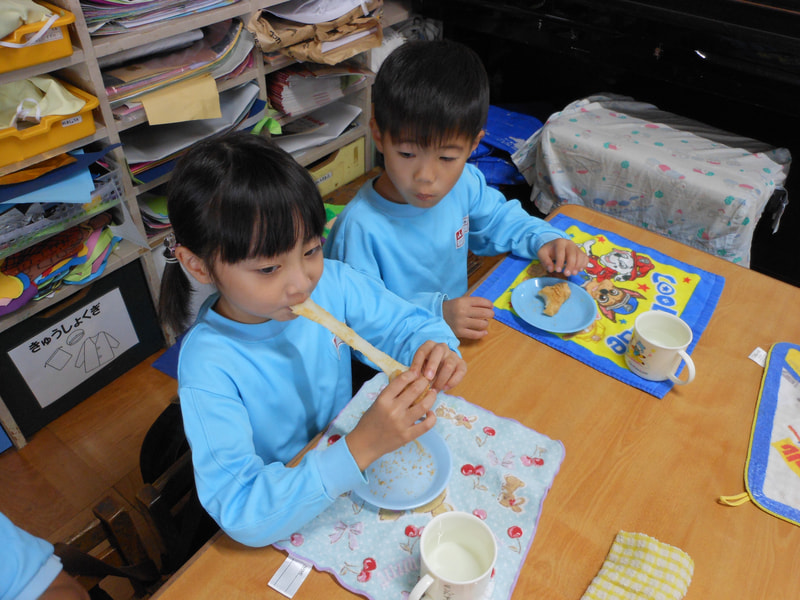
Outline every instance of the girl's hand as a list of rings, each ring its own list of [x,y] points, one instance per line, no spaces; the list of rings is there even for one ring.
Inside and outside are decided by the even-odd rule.
[[[431,382],[431,388],[436,391],[446,391],[457,385],[463,379],[467,369],[466,362],[462,359],[444,343],[437,343],[429,340],[418,348],[411,365],[411,370],[416,370]]]
[[[434,391],[428,389],[430,381],[420,375],[420,371],[412,367],[392,380],[363,415],[354,429],[345,436],[348,447],[360,470],[364,470],[378,458],[401,447],[431,429],[437,420],[431,409],[436,398]],[[421,397],[420,402],[414,402]]]

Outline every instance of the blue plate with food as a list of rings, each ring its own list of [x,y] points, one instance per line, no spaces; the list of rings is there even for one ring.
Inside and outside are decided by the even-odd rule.
[[[376,507],[391,510],[406,510],[425,505],[435,499],[446,487],[450,477],[452,466],[452,461],[449,449],[442,437],[434,430],[430,430],[415,440],[390,453],[383,456],[370,465],[365,471],[367,482],[352,490],[355,494]]]
[[[580,331],[591,325],[597,314],[597,306],[595,301],[587,291],[573,282],[554,277],[539,277],[525,280],[512,290],[511,303],[515,313],[530,325],[551,333],[572,333]]]

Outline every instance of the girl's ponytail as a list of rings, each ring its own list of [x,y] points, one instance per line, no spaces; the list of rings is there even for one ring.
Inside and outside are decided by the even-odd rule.
[[[164,255],[166,262],[161,281],[158,312],[162,325],[168,328],[177,336],[184,332],[188,326],[191,297],[194,290],[188,277],[182,268],[175,254],[176,243],[174,234],[170,234],[164,241]]]

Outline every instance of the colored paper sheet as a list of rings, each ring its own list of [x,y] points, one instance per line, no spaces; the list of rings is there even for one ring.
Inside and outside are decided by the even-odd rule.
[[[94,189],[94,183],[90,171],[86,167],[66,179],[43,188],[5,200],[7,204],[56,203],[84,204],[90,202],[92,193]]]
[[[211,75],[207,74],[176,83],[140,97],[150,125],[157,125],[205,119],[214,119],[222,116],[216,83]]]

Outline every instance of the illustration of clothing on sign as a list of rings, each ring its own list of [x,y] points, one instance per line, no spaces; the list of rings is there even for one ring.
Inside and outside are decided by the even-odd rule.
[[[51,355],[45,364],[45,366],[50,367],[59,371],[63,370],[67,365],[73,356],[61,347],[59,347]]]
[[[87,338],[83,344],[75,362],[75,367],[82,368],[88,373],[104,365],[114,359],[114,349],[120,345],[118,340],[106,332],[101,332],[94,336]]]

